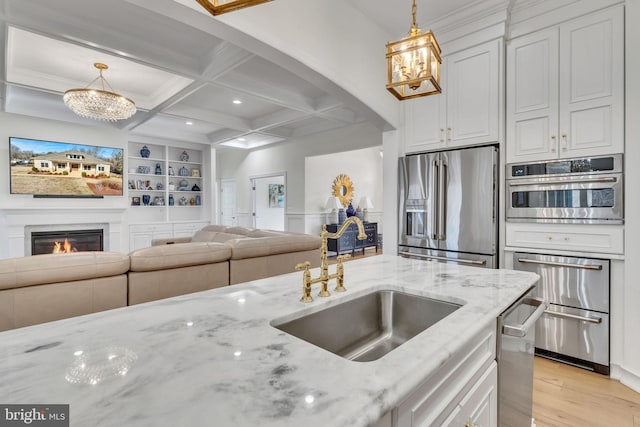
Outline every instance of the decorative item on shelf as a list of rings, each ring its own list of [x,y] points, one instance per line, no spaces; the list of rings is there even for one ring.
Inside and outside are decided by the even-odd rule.
[[[215,16],[225,13],[230,12],[252,6],[271,1],[272,0],[197,0],[199,4],[205,8],[208,12]]]
[[[441,51],[434,35],[429,29],[423,34],[416,26],[416,1],[413,0],[412,11],[413,20],[408,36],[398,41],[386,43],[387,52],[386,56],[388,64],[388,74],[386,88],[399,100],[403,100],[441,93],[440,78]]]
[[[146,194],[142,196],[143,203],[146,207],[147,206],[150,204],[150,195]]]
[[[160,163],[157,163],[155,169],[155,174],[158,175],[162,175],[162,169]]]
[[[174,206],[174,199],[173,194],[169,194],[168,203],[169,206]]]
[[[99,70],[99,75],[84,88],[72,89],[66,91],[63,96],[63,100],[66,106],[75,113],[82,117],[99,120],[114,121],[128,119],[136,112],[136,107],[134,101],[116,93],[108,82],[103,76],[103,70],[109,69],[107,65],[102,63],[94,63],[94,67]],[[91,85],[100,80],[101,88],[92,88]]]
[[[201,204],[201,197],[200,195],[196,195],[195,200],[195,204],[196,206],[200,206]]]
[[[349,203],[347,210],[346,208],[346,213],[347,217],[351,217],[356,215],[356,211],[354,207],[353,208],[352,203]]]
[[[159,190],[163,190],[163,184],[159,182],[156,185],[156,189]]]
[[[185,179],[184,179],[180,181],[178,185],[178,190],[181,191],[188,191],[189,189],[189,184],[187,180]]]
[[[138,166],[137,169],[137,173],[144,174],[149,174],[150,172],[150,167],[148,166]]]
[[[153,205],[156,206],[161,206],[163,203],[162,204],[159,196],[155,196],[154,198]]]
[[[149,148],[145,145],[140,149],[140,153],[141,157],[146,158],[147,158],[150,156],[150,152]]]
[[[175,176],[175,174],[174,170],[172,166],[169,166],[168,169],[168,175],[171,176]]]
[[[139,196],[135,196],[131,198],[133,199],[132,200],[131,205],[134,206],[140,206],[141,202],[141,200]]]
[[[200,189],[198,185],[196,184],[194,184],[191,189],[191,191],[200,191]]]
[[[194,177],[200,177],[200,170],[196,168],[192,168],[191,171],[191,176]]]
[[[195,198],[193,197],[191,197],[189,201],[189,205],[194,206],[195,206]]]
[[[189,170],[185,167],[184,166],[179,169],[178,174],[180,176],[189,176]]]
[[[189,154],[185,151],[183,151],[180,155],[180,160],[184,162],[188,162],[189,160]]]
[[[347,217],[344,208],[340,207],[340,208],[338,211],[338,224],[343,224],[346,220]]]
[[[175,186],[174,182],[169,182],[168,189],[170,191],[171,191],[175,190]]]
[[[335,196],[330,196],[327,200],[325,207],[326,209],[330,210],[328,217],[327,223],[332,224],[338,224],[339,222],[338,214],[338,210],[342,208],[339,199]]]
[[[369,222],[369,209],[373,209],[373,205],[370,198],[366,196],[363,196],[359,201],[358,205],[359,209],[362,209],[363,215],[363,221],[368,222]]]
[[[351,202],[353,197],[354,187],[352,182],[350,178],[345,174],[339,174],[334,180],[332,186],[332,194],[339,199],[341,206],[347,206]]]
[[[186,206],[188,203],[187,199],[185,198],[187,197],[182,196],[179,200],[179,205],[182,206]]]

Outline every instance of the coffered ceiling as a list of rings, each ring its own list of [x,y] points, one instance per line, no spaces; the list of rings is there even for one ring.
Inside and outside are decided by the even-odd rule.
[[[345,102],[340,89],[321,89],[308,78],[301,76],[196,27],[141,7],[142,0],[0,0],[0,87],[1,107],[4,111],[90,125],[122,128],[137,134],[246,148],[250,148],[365,121],[368,113],[361,104]],[[94,62],[102,62],[110,65],[104,75],[115,91],[134,100],[139,110],[130,120],[116,123],[98,122],[76,116],[65,107],[61,96],[66,89],[84,87],[98,75]],[[410,25],[411,0],[403,0],[403,7],[391,11],[383,0],[348,0],[393,37],[402,36]],[[429,0],[419,3],[419,14],[424,8],[434,20],[478,0]]]

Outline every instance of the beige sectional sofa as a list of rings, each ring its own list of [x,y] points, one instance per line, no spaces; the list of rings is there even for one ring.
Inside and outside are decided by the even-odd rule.
[[[296,264],[306,261],[310,261],[313,268],[319,266],[321,240],[319,236],[288,232],[216,225],[209,225],[198,231],[192,237],[172,239],[159,239],[153,241],[153,245],[165,247],[187,243],[191,245],[202,242],[223,244],[232,250],[228,259],[229,269],[229,284],[236,284],[258,279],[293,272]]]
[[[130,257],[124,254],[108,252],[77,252],[66,254],[50,254],[0,260],[0,331],[126,306],[127,302],[127,274],[130,263]]]
[[[0,331],[186,294],[291,272],[297,263],[308,261],[315,267],[320,265],[320,237],[295,233],[211,225],[203,228],[190,238],[154,240],[152,247],[140,249],[127,254],[108,252],[79,252],[64,254],[49,254],[0,260]]]

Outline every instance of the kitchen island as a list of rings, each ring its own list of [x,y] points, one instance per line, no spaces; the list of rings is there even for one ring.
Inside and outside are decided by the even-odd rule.
[[[299,272],[197,293],[0,333],[0,404],[70,404],[71,426],[364,426],[376,423],[437,372],[482,331],[495,324],[495,318],[533,286],[538,276],[530,273],[456,266],[383,255],[345,263],[345,292],[326,298],[315,297],[311,304],[300,303],[302,276]],[[377,289],[394,289],[459,304],[463,307],[376,361],[352,362],[271,327],[272,320],[292,318]],[[313,278],[318,275],[318,269],[312,269]]]

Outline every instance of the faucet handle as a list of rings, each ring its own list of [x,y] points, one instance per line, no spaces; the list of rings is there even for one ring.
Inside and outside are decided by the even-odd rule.
[[[309,269],[311,264],[310,263],[309,261],[305,261],[305,262],[297,264],[295,267],[295,270],[307,270]]]

